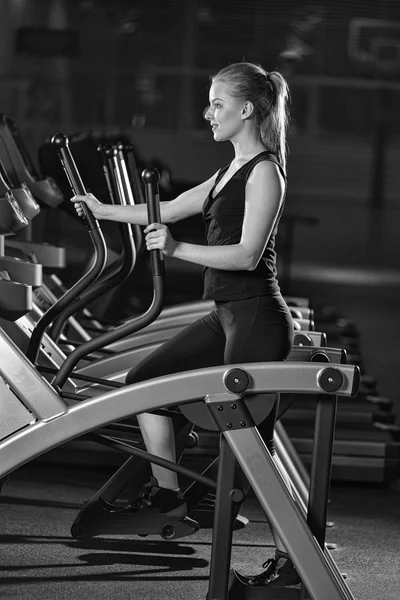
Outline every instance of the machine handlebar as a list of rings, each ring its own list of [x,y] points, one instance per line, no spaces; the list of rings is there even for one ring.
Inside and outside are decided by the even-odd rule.
[[[56,389],[61,389],[67,379],[75,367],[82,358],[93,352],[105,347],[115,341],[132,334],[147,326],[157,318],[164,306],[165,289],[164,266],[162,254],[158,249],[151,251],[151,263],[153,283],[153,297],[151,305],[145,313],[133,319],[82,344],[71,352],[59,370],[52,383]],[[142,177],[146,185],[146,193],[149,223],[160,222],[160,216],[158,187],[159,173],[154,169],[146,169],[143,173]]]
[[[145,187],[145,194],[147,206],[148,218],[148,223],[161,223],[161,216],[159,200],[159,190],[158,186],[159,178],[159,174],[157,170],[153,168],[147,168],[142,173],[142,177]],[[164,276],[164,261],[162,252],[159,250],[153,250],[150,252],[151,260],[152,276]]]
[[[86,195],[87,193],[84,185],[69,147],[69,141],[67,135],[60,133],[56,133],[51,139],[51,144],[57,152],[68,180],[72,191],[76,195]],[[89,231],[93,231],[95,229],[99,229],[98,221],[95,218],[90,210],[85,203],[79,203],[83,211],[83,220],[86,227]]]

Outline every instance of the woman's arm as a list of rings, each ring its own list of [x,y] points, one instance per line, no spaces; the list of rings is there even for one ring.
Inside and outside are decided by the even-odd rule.
[[[180,194],[176,199],[166,202],[160,202],[161,223],[173,223],[201,212],[204,201],[214,185],[217,173],[215,173],[211,178],[195,187]],[[101,203],[93,194],[88,194],[84,196],[78,195],[71,198],[71,202],[85,202],[93,214],[96,219],[130,223],[140,225],[147,225],[148,221],[147,210],[146,204],[131,205],[127,206],[106,204]],[[81,217],[82,211],[78,204],[77,212]]]
[[[241,239],[238,244],[222,246],[205,246],[176,241],[171,237],[167,228],[160,225],[150,225],[145,229],[147,246],[149,250],[157,248],[162,250],[165,254],[170,256],[208,267],[225,270],[254,270],[259,262],[275,224],[284,195],[285,183],[276,165],[270,161],[261,161],[254,169],[246,185],[245,211]]]

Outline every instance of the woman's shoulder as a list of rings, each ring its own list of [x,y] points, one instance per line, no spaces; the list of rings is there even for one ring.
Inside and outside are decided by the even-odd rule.
[[[266,150],[252,159],[248,165],[246,171],[246,179],[257,177],[262,177],[275,178],[281,176],[286,182],[286,174],[279,162],[274,154]]]
[[[279,168],[283,168],[282,167],[276,154],[266,149],[266,150],[258,154],[254,159],[255,164],[264,163],[271,163],[276,164]]]

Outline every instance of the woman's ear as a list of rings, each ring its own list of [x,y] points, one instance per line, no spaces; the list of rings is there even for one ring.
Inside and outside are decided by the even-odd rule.
[[[248,101],[247,101],[243,104],[242,111],[242,119],[246,119],[250,117],[253,114],[254,110],[254,106],[252,102]]]

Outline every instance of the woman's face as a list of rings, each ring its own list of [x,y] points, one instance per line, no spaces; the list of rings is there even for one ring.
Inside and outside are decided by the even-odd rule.
[[[236,134],[240,132],[243,126],[242,110],[244,103],[233,97],[230,93],[230,85],[222,81],[214,81],[211,86],[209,96],[209,100],[210,104],[204,115],[205,119],[209,121],[213,131],[215,141],[224,141],[233,139]]]

